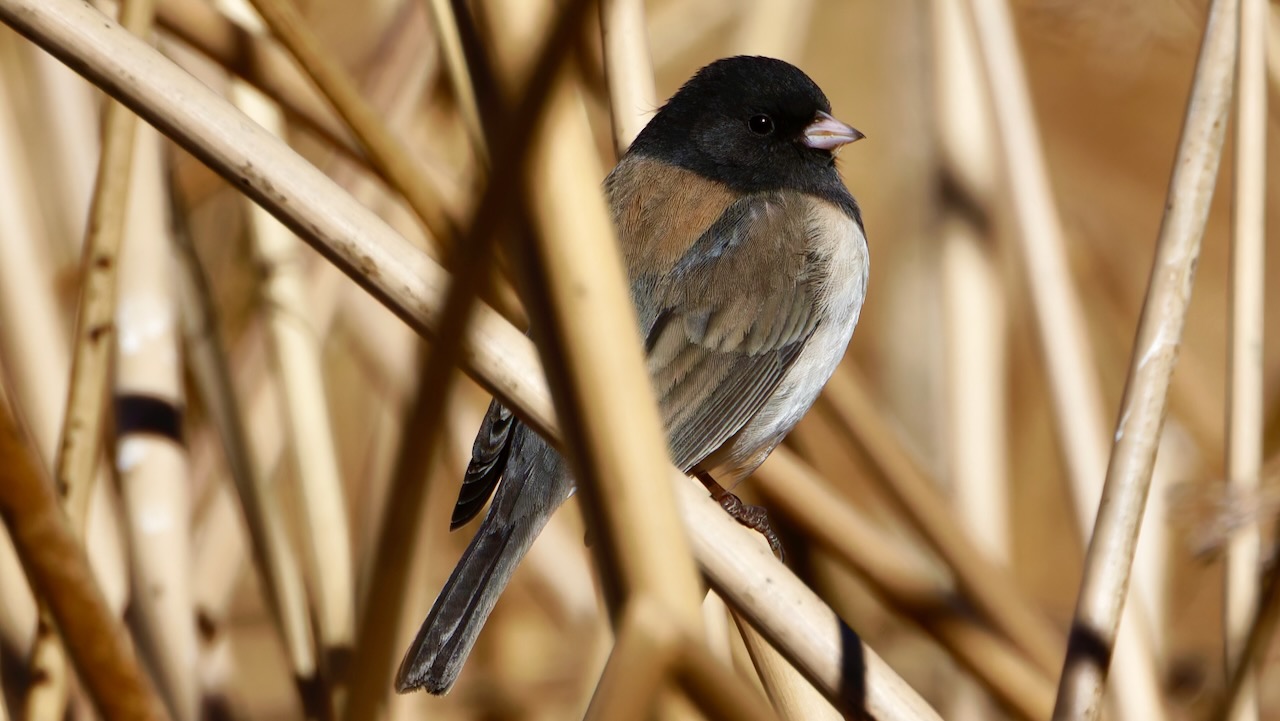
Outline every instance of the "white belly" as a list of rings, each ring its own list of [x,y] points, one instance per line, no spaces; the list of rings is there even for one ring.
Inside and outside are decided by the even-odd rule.
[[[824,204],[818,204],[822,210],[815,214],[814,223],[822,225],[821,232],[812,233],[810,237],[826,239],[823,245],[813,247],[829,275],[824,287],[822,320],[773,395],[760,410],[729,442],[728,453],[716,454],[726,460],[722,465],[732,483],[750,474],[808,411],[842,359],[858,320],[866,291],[869,265],[868,252],[865,237],[854,221],[839,211]]]

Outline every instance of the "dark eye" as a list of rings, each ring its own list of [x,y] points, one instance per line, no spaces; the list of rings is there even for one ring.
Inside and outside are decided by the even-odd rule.
[[[751,117],[748,122],[748,126],[753,133],[760,135],[767,135],[773,132],[774,128],[774,123],[768,115],[758,114]]]

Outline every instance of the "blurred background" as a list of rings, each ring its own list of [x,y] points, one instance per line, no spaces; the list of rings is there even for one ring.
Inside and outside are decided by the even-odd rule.
[[[350,608],[383,602],[365,597],[391,475],[417,449],[405,425],[426,347],[406,326],[303,243],[287,236],[273,243],[238,191],[179,148],[140,134],[134,168],[156,182],[132,186],[157,224],[126,227],[120,283],[119,342],[160,343],[159,366],[116,359],[117,388],[162,393],[184,409],[185,439],[150,477],[128,465],[129,439],[112,431],[87,520],[89,547],[110,601],[138,631],[175,628],[191,642],[142,642],[163,687],[201,699],[199,712],[221,718],[286,719],[306,717],[299,659],[351,650]],[[984,88],[944,53],[936,15],[945,2],[845,0],[651,0],[644,4],[659,99],[715,58],[742,53],[782,56],[806,70],[829,95],[835,115],[868,136],[840,153],[839,168],[862,207],[873,261],[868,299],[842,371],[868,393],[883,423],[991,556],[1006,562],[1026,596],[1063,630],[1075,605],[1083,547],[1027,278]],[[1081,303],[1108,439],[1114,429],[1208,6],[1203,0],[1014,0],[1011,5],[1074,288]],[[1263,470],[1260,493],[1234,497],[1223,490],[1228,346],[1232,140],[1228,137],[1171,394],[1134,585],[1151,627],[1160,690],[1170,719],[1199,718],[1223,691],[1222,546],[1240,526],[1272,518],[1280,507],[1280,476]],[[51,468],[61,425],[81,272],[80,252],[98,161],[103,95],[16,34],[0,27],[0,364],[5,369],[3,396],[27,425]],[[391,718],[554,719],[580,717],[610,645],[576,499],[558,515],[501,600],[454,692],[445,698],[386,695]],[[425,2],[303,0],[297,8],[427,173],[447,215],[464,218],[480,178]],[[776,513],[793,568],[947,718],[999,718],[940,647],[784,514]],[[268,487],[311,611],[300,632],[283,632],[257,576],[227,457],[193,359],[212,338],[222,343],[254,470]],[[400,541],[413,558],[391,649],[398,660],[475,527],[448,533],[449,515],[488,394],[459,375],[441,448],[430,457],[420,528]],[[179,64],[231,98],[248,94],[225,68],[271,77],[332,124],[331,113],[283,56],[214,42],[229,18],[248,29],[256,22],[229,3],[161,0],[159,46]],[[835,490],[944,578],[946,573],[891,503],[837,406],[822,400],[786,443]],[[436,252],[410,211],[377,179],[294,110],[282,114],[268,103],[265,117],[297,150],[429,252]],[[0,543],[0,668],[9,717],[23,717],[36,615],[20,569]],[[587,104],[605,169],[615,162],[596,19],[583,32]],[[1280,345],[1267,340],[1264,357],[1264,459],[1280,452]],[[477,13],[539,37],[549,14],[540,0],[475,0]],[[957,487],[968,422],[979,438],[992,495],[973,502]],[[184,281],[183,247],[194,248],[216,316],[200,319]],[[1280,665],[1263,665],[1262,718],[1280,718]],[[1266,283],[1267,339],[1280,333],[1280,285]],[[138,546],[152,542],[171,551],[144,572]],[[1280,278],[1280,253],[1271,242],[1265,278]],[[497,53],[511,68],[529,60],[510,46]],[[967,396],[966,347],[979,365]],[[737,492],[771,505],[749,479]],[[1280,208],[1275,182],[1266,193],[1269,217]],[[327,505],[306,488],[340,488]],[[1267,169],[1275,168],[1280,143],[1267,143]],[[174,536],[145,536],[148,518]],[[145,600],[155,583],[166,588],[164,601]],[[744,658],[727,629],[724,649]]]

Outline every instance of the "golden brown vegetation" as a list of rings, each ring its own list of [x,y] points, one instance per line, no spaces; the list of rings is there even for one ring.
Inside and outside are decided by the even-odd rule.
[[[690,718],[1071,719],[1280,719],[1280,674],[1269,650],[1280,605],[1272,568],[1280,420],[1280,306],[1280,253],[1266,253],[1266,219],[1278,205],[1267,99],[1280,84],[1280,13],[1263,0],[1019,0],[668,0],[456,1],[127,0],[98,9],[75,0],[0,0],[0,64],[0,513],[0,720],[87,717],[562,719]],[[867,141],[843,150],[840,167],[866,218],[873,265],[868,301],[845,363],[793,437],[738,491],[771,507],[789,552],[787,569],[664,461],[598,182],[659,101],[706,61],[739,52],[783,56],[809,72]],[[489,393],[582,459],[584,487],[541,536],[492,617],[456,690],[445,698],[391,693],[393,666],[463,547],[467,531],[447,533],[449,512]],[[152,416],[139,428],[135,404],[181,409],[182,435]],[[530,318],[553,330],[537,350],[521,333]]]

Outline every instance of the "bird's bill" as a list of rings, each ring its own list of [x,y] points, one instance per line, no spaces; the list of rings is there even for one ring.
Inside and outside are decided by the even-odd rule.
[[[812,122],[805,129],[803,133],[803,143],[812,148],[826,150],[833,150],[866,137],[863,133],[842,122],[825,112],[819,111]]]

